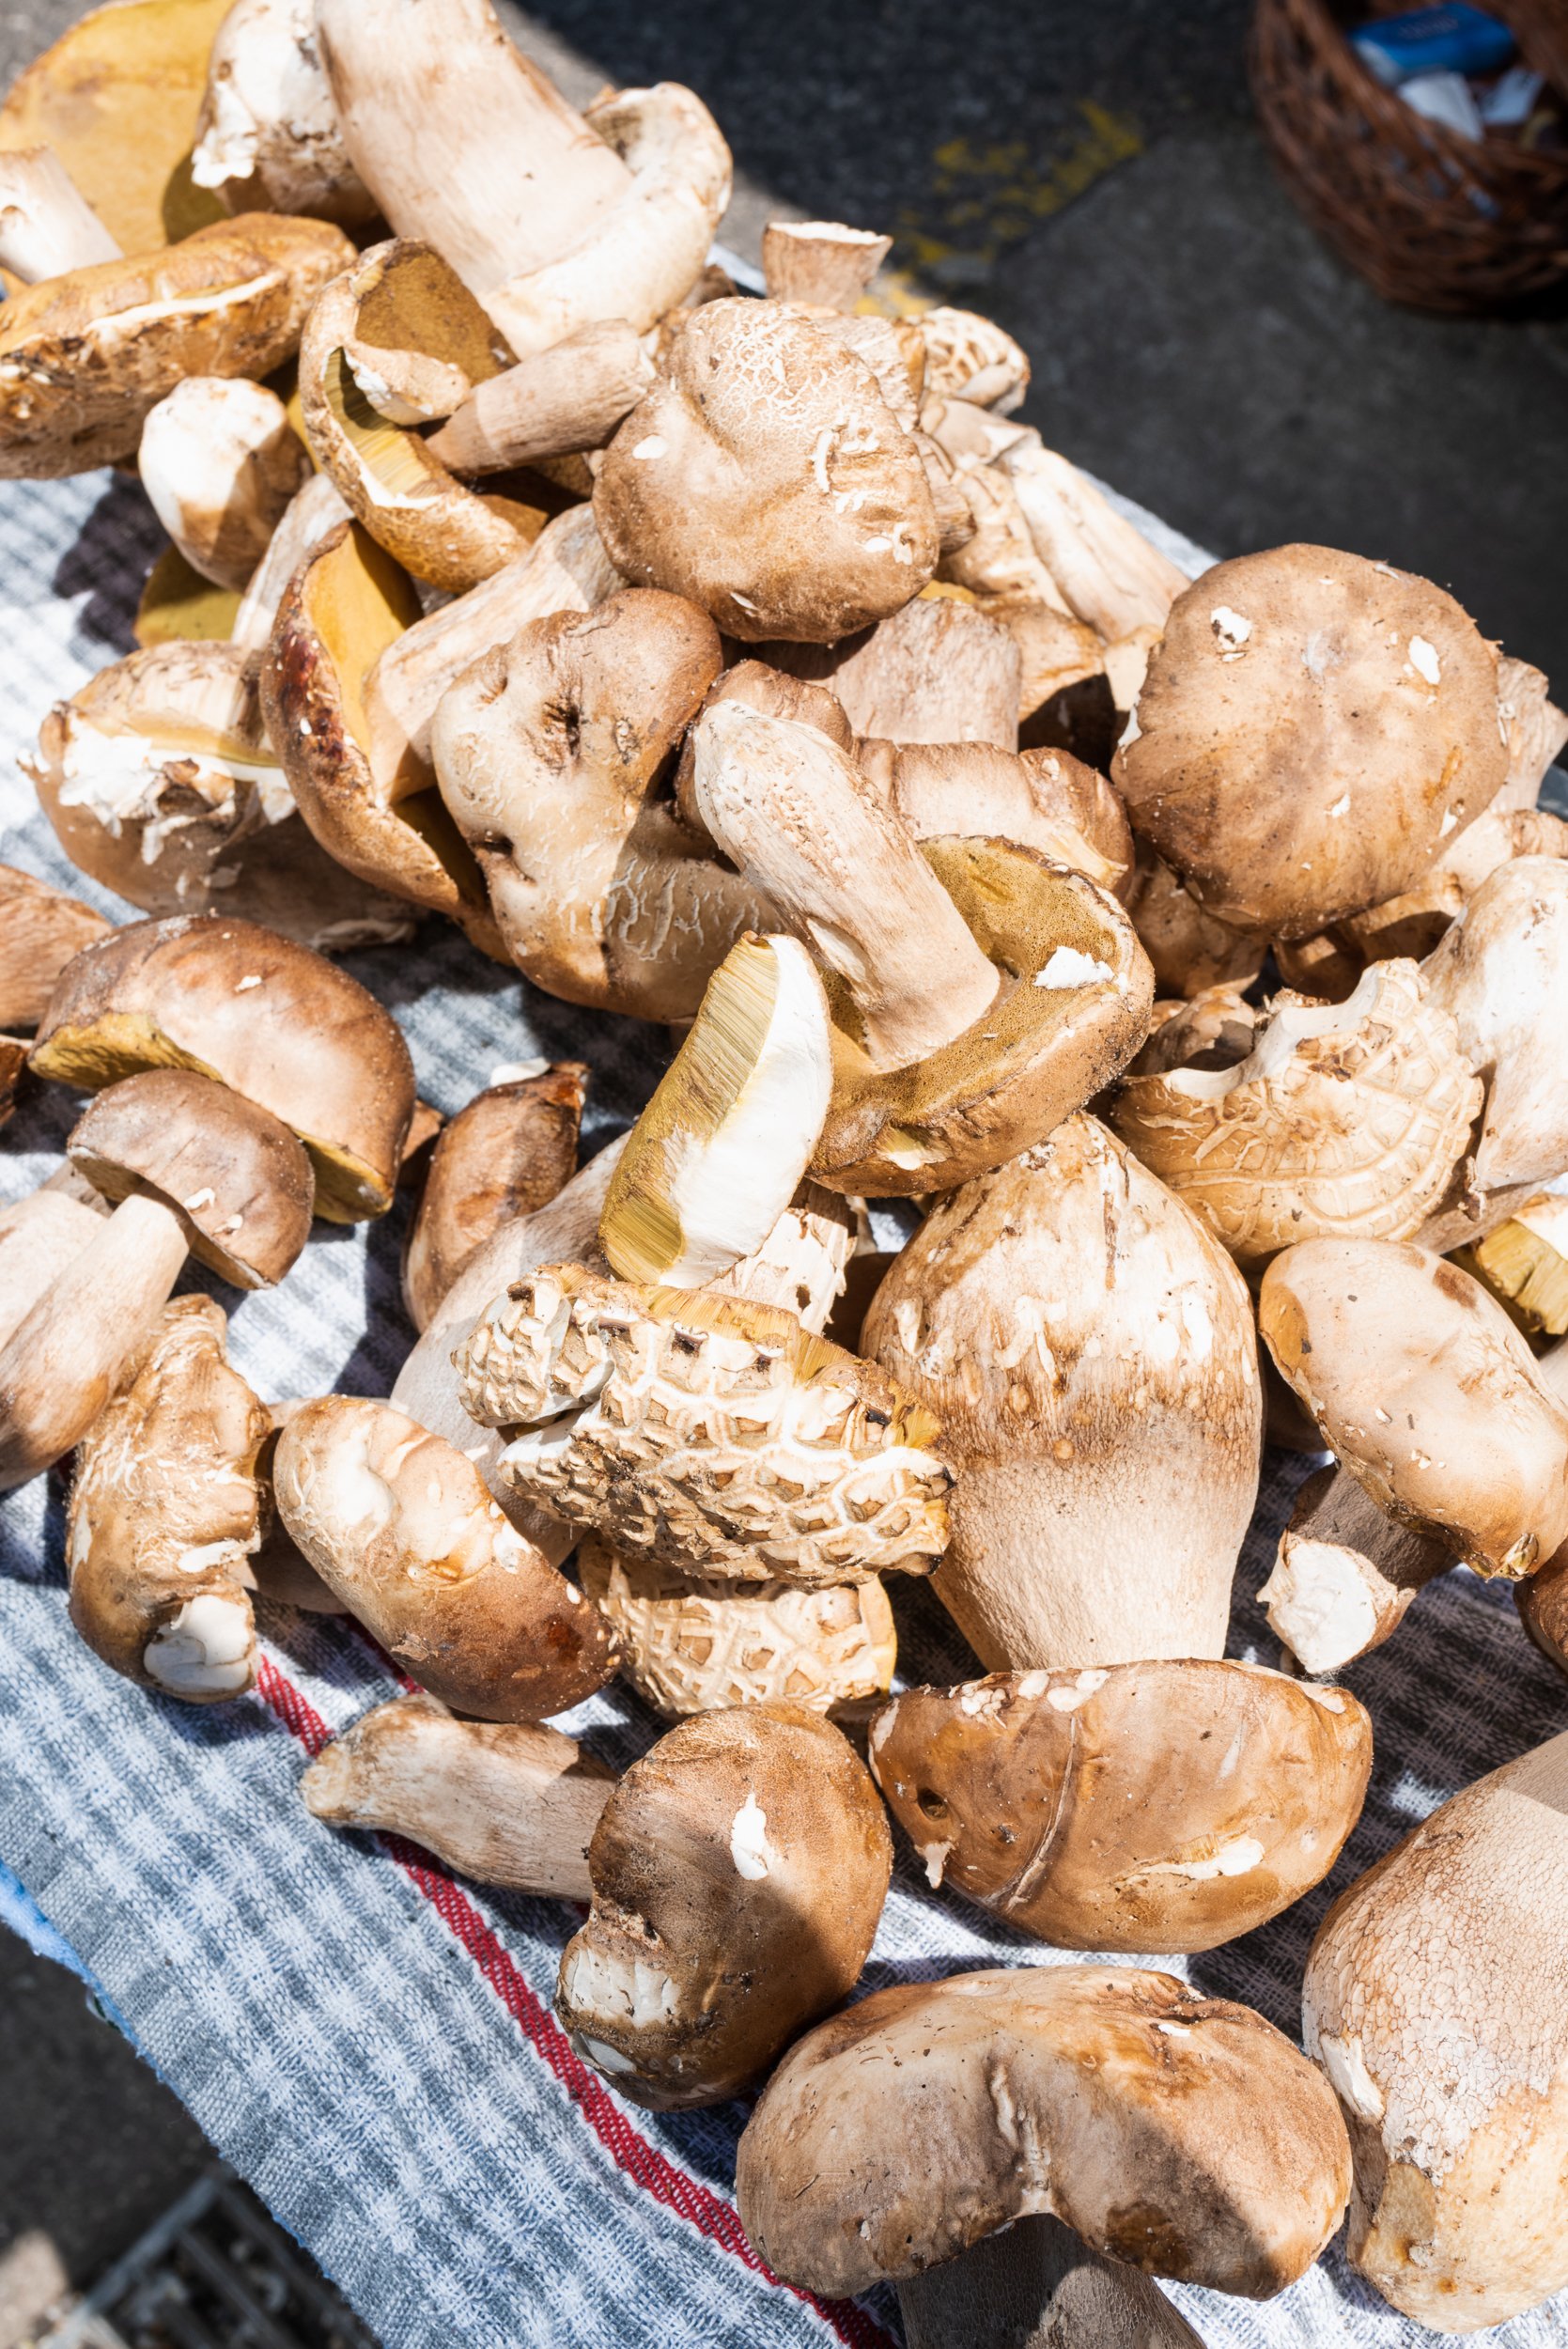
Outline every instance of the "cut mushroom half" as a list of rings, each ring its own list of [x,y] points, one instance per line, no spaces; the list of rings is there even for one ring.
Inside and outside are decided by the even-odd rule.
[[[217,585],[242,591],[265,554],[282,516],[309,474],[309,459],[280,398],[264,385],[240,378],[189,377],[151,410],[143,427],[138,456],[138,474],[156,513],[191,568]]]
[[[1257,1593],[1272,1629],[1310,1675],[1335,1672],[1391,1636],[1424,1584],[1455,1565],[1452,1548],[1386,1514],[1347,1470],[1333,1465],[1310,1476],[1297,1492],[1292,1517],[1280,1540],[1274,1568]]]

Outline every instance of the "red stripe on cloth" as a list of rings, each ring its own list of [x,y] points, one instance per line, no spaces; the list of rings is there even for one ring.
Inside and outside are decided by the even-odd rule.
[[[669,2160],[637,2130],[591,2068],[584,2064],[474,1903],[423,1848],[397,1835],[382,1834],[379,1839],[469,1956],[616,2164],[637,2186],[772,2285],[781,2283],[752,2248],[735,2208]],[[255,1691],[313,1757],[332,1742],[334,1733],[313,1705],[264,1655],[258,1661]],[[894,2349],[891,2338],[872,2317],[851,2302],[831,2302],[784,2285],[826,2322],[848,2349]]]

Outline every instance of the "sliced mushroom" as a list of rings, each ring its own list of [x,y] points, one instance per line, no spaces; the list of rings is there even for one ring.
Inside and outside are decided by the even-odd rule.
[[[86,201],[59,157],[48,147],[0,151],[0,266],[25,287],[49,280],[76,270],[122,257],[120,246]]]
[[[1449,1547],[1385,1514],[1347,1469],[1333,1466],[1316,1472],[1299,1487],[1291,1518],[1280,1540],[1273,1570],[1256,1594],[1276,1634],[1309,1674],[1322,1675],[1338,1670],[1391,1636],[1421,1587],[1456,1563]]]
[[[403,1267],[403,1293],[416,1329],[424,1330],[476,1251],[505,1223],[536,1211],[558,1194],[575,1170],[581,1115],[589,1071],[583,1064],[568,1061],[490,1085],[443,1126],[435,1143],[416,1218],[411,1228]]]
[[[848,1995],[869,1954],[891,1875],[892,1843],[869,1774],[837,1728],[793,1704],[767,1703],[706,1714],[674,1728],[619,1781],[599,1819],[587,1853],[594,1895],[589,1918],[562,1952],[555,2010],[579,2052],[635,2105],[679,2110],[724,2101],[763,2073],[797,2032]]]
[[[503,471],[562,454],[600,448],[647,389],[654,372],[639,335],[627,319],[615,319],[591,323],[547,350],[473,386],[425,445],[428,453],[454,473],[473,475]]]
[[[1483,882],[1423,968],[1429,998],[1457,1020],[1460,1046],[1486,1084],[1485,1111],[1474,1157],[1474,1183],[1483,1192],[1549,1180],[1568,1168],[1568,1097],[1560,1079],[1561,1040],[1568,1019],[1568,860],[1526,855],[1498,867]]]
[[[190,176],[196,186],[213,191],[229,212],[269,210],[331,220],[346,226],[363,226],[376,218],[376,204],[350,163],[317,47],[312,0],[234,0],[213,40]]]
[[[291,428],[284,403],[262,384],[241,379],[194,375],[180,383],[150,411],[142,428],[138,460],[139,476],[158,517],[190,566],[205,579],[242,591],[265,554],[278,523],[309,472],[308,457]]]
[[[102,915],[22,869],[0,864],[0,1031],[34,1030],[41,1020],[59,972],[82,947],[103,936],[113,926]]]

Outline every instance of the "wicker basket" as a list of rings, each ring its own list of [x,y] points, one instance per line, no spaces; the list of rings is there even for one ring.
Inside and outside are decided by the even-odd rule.
[[[1475,313],[1507,309],[1568,279],[1568,153],[1535,153],[1505,139],[1479,144],[1421,117],[1378,82],[1345,37],[1345,24],[1378,10],[1352,5],[1342,10],[1327,0],[1258,0],[1250,47],[1251,85],[1264,129],[1294,199],[1325,239],[1386,298],[1427,310]],[[1496,8],[1511,22],[1526,54],[1550,74],[1561,62],[1558,33],[1538,28],[1531,0]]]

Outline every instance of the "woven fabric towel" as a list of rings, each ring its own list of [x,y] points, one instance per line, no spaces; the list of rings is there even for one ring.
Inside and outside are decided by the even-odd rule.
[[[550,2015],[558,1954],[577,1920],[564,1905],[494,1895],[450,1878],[411,1845],[332,1830],[310,1818],[294,1790],[308,1753],[396,1689],[381,1659],[345,1624],[265,1610],[265,1667],[256,1694],[218,1709],[187,1708],[132,1689],[86,1653],[66,1618],[60,1479],[52,1476],[0,1507],[0,1853],[217,2145],[338,2282],[390,2349],[642,2349],[647,2343],[800,2349],[900,2339],[893,2297],[819,2309],[761,2272],[733,2211],[734,2154],[742,2108],[661,2118],[625,2106],[574,2058]],[[1394,1641],[1345,1675],[1374,1713],[1378,1754],[1366,1812],[1329,1883],[1269,1927],[1208,1956],[1169,1962],[1205,1993],[1242,1999],[1294,2034],[1305,1951],[1328,1900],[1447,1794],[1563,1726],[1568,1692],[1521,1635],[1510,1598],[1458,1571],[1431,1588]],[[13,763],[51,701],[130,646],[129,617],[157,537],[138,490],[105,474],[0,494],[4,858],[77,888]],[[534,1055],[582,1057],[595,1070],[584,1134],[594,1149],[636,1114],[666,1056],[661,1033],[569,1009],[526,988],[432,926],[416,945],[350,958],[405,1025],[425,1097],[455,1111],[498,1064]],[[225,1292],[237,1366],[263,1395],[386,1392],[411,1340],[396,1294],[402,1206],[383,1223],[323,1234],[278,1293],[241,1299]],[[1431,2338],[1375,2301],[1333,2251],[1305,2281],[1265,2307],[1186,2290],[1172,2294],[1211,2349],[1405,2349]],[[1051,1956],[955,1899],[932,1893],[904,1849],[864,1986]],[[1230,1653],[1272,1663],[1277,1653],[1251,1601],[1305,1463],[1272,1454],[1238,1581]],[[55,1165],[73,1107],[41,1087],[0,1137],[0,1193],[19,1197]],[[952,1683],[975,1667],[936,1602],[900,1592],[901,1680]],[[562,1723],[618,1765],[646,1749],[660,1724],[619,1690],[594,1700]],[[1568,2344],[1568,2312],[1558,2306],[1489,2334],[1499,2349]]]

